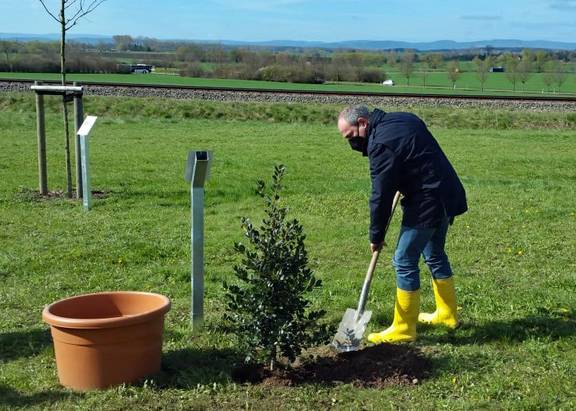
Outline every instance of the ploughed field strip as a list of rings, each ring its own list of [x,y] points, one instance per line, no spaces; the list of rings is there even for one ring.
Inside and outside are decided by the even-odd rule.
[[[81,82],[86,85],[85,96],[154,97],[164,98],[240,102],[293,103],[308,103],[346,105],[356,104],[398,106],[415,105],[426,107],[479,108],[521,111],[556,112],[576,112],[576,102],[575,98],[474,96],[454,95],[391,94],[331,92],[257,90],[223,88],[209,88],[174,86],[116,84]],[[15,81],[1,80],[0,85],[0,92],[31,92],[30,87],[33,81]]]

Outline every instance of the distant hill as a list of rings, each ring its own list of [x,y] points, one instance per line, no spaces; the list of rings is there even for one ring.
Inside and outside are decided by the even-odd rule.
[[[28,34],[0,33],[0,40],[25,41],[60,41],[60,34]],[[96,44],[102,42],[112,42],[112,36],[102,35],[80,34],[67,34],[66,36],[68,40],[89,44]]]
[[[498,49],[521,49],[525,48],[538,49],[563,50],[576,50],[576,43],[545,41],[541,40],[527,41],[511,39],[494,39],[492,40],[487,40],[468,42],[460,42],[449,40],[442,40],[430,42],[377,41],[365,40],[359,40],[336,42],[328,42],[279,40],[258,42],[221,41],[220,44],[244,46],[287,47],[314,48],[325,48],[332,49],[341,48],[374,50],[405,49],[413,49],[421,51],[446,50],[459,50],[485,48],[489,46]]]
[[[279,40],[262,41],[256,42],[227,40],[215,41],[171,39],[178,41],[191,41],[199,43],[222,44],[220,45],[250,47],[295,48],[354,49],[377,50],[402,49],[413,49],[421,51],[446,50],[460,50],[484,48],[489,46],[498,49],[521,49],[525,48],[557,50],[576,50],[576,43],[536,40],[527,41],[511,39],[497,39],[466,42],[460,42],[449,40],[443,40],[428,42],[380,41],[364,40],[357,40],[334,42]],[[59,34],[22,34],[0,33],[0,40],[37,41],[54,41],[59,40]],[[112,42],[112,36],[83,34],[68,34],[67,39],[74,41],[92,44],[103,42]]]

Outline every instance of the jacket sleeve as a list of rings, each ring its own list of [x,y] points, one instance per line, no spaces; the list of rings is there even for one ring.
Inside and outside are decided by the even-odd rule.
[[[372,187],[371,196],[369,203],[370,207],[370,228],[369,230],[370,242],[377,244],[383,241],[385,236],[385,229],[391,213],[391,208],[394,196],[398,188],[397,168],[397,160],[394,152],[384,145],[378,144],[371,151],[369,155],[370,159],[370,170]]]

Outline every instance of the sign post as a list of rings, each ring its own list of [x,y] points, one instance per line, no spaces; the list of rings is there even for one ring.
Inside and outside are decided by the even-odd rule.
[[[82,174],[82,188],[83,192],[82,196],[83,204],[85,211],[90,210],[92,201],[90,179],[90,173],[88,160],[89,158],[89,140],[88,138],[92,128],[97,120],[97,116],[87,116],[78,131],[77,134],[80,144],[80,155]]]
[[[212,151],[189,151],[185,175],[185,180],[191,184],[191,290],[192,294],[191,301],[191,318],[193,331],[197,331],[202,328],[204,316],[203,311],[204,289],[204,183],[209,178],[212,155]]]

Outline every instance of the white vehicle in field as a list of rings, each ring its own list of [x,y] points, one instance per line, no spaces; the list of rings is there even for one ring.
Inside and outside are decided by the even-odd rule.
[[[394,86],[395,84],[393,80],[391,79],[387,79],[382,82],[382,85],[387,86]]]
[[[131,64],[130,67],[130,71],[131,73],[142,74],[147,74],[153,71],[153,67],[152,65],[144,64]]]

